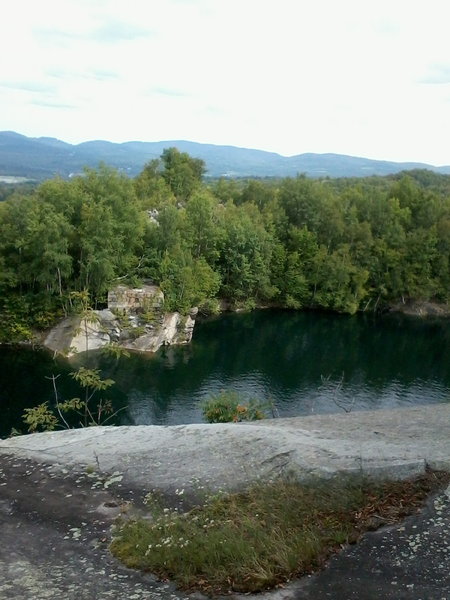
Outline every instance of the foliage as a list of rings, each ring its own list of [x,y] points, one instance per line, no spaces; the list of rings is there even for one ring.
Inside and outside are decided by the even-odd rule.
[[[90,369],[82,366],[71,373],[72,378],[79,384],[84,393],[84,397],[61,400],[56,382],[60,375],[53,375],[47,379],[52,380],[54,395],[54,405],[50,406],[48,401],[37,406],[25,409],[23,420],[28,427],[29,433],[40,430],[47,431],[52,430],[57,427],[70,428],[73,423],[77,426],[103,425],[112,418],[115,414],[111,401],[102,397],[98,399],[98,393],[106,390],[114,384],[113,379],[103,379],[98,369]],[[86,290],[82,292],[75,292],[70,295],[70,300],[80,310],[79,314],[86,333],[86,351],[90,350],[88,346],[87,323],[95,321],[97,317],[89,306],[89,295]],[[117,359],[127,352],[111,344],[107,351]]]
[[[98,390],[104,390],[110,387],[114,384],[114,381],[110,379],[101,379],[100,373],[98,369],[88,369],[84,367],[80,367],[77,371],[72,372],[71,375],[84,389],[100,391]]]
[[[105,425],[115,414],[111,401],[107,399],[95,397],[98,392],[106,390],[114,384],[114,380],[102,378],[98,370],[81,367],[76,371],[72,372],[71,375],[85,392],[83,399],[75,398],[63,401],[60,399],[56,383],[59,375],[50,377],[53,383],[54,395],[54,405],[50,406],[48,401],[37,406],[25,409],[23,420],[28,427],[29,432],[54,430],[56,428],[72,428],[68,421],[76,426],[86,427],[92,425]]]
[[[203,316],[209,316],[218,315],[220,312],[220,305],[217,299],[209,298],[200,303],[198,307],[199,309],[199,313]]]
[[[112,553],[130,567],[152,572],[162,579],[172,579],[183,589],[192,590],[197,589],[210,594],[223,594],[233,592],[258,592],[277,585],[282,585],[294,577],[315,571],[324,564],[328,557],[344,544],[355,541],[367,530],[400,520],[423,502],[429,492],[448,480],[448,475],[432,474],[410,482],[376,482],[357,477],[341,477],[328,481],[312,480],[306,483],[282,480],[255,486],[240,494],[214,496],[202,507],[196,507],[184,515],[159,505],[155,497],[149,499],[153,519],[126,520],[120,524],[111,545]]]
[[[34,341],[34,330],[42,330],[47,328],[54,324],[62,315],[62,311],[58,302],[50,295],[44,293],[34,294],[25,294],[21,295],[16,292],[11,292],[0,297],[0,342],[17,343],[28,340]]]
[[[233,391],[224,391],[212,396],[204,402],[202,404],[203,415],[208,423],[223,423],[260,420],[266,418],[264,411],[264,405],[259,401],[255,399],[251,399],[247,402],[243,402],[240,398],[239,394]]]
[[[112,342],[104,346],[101,350],[102,354],[108,356],[117,360],[122,357],[129,357],[130,355],[129,351],[125,348],[116,343]]]
[[[165,308],[169,311],[177,310],[185,314],[193,307],[208,301],[217,293],[220,283],[220,278],[203,259],[194,260],[189,254],[179,252],[171,258],[167,253],[161,263],[161,287],[165,296]]]
[[[51,431],[55,429],[59,423],[58,419],[49,407],[48,402],[44,402],[35,407],[29,408],[25,408],[23,418],[24,423],[28,426],[28,432],[45,431]]]
[[[162,175],[165,181],[177,199],[183,201],[188,200],[196,188],[198,188],[205,171],[205,165],[204,161],[190,157],[188,153],[183,153],[173,147],[164,150],[162,154],[161,159],[164,169]]]
[[[30,192],[21,193],[20,188],[0,204],[0,338],[18,340],[31,337],[33,329],[47,327],[61,314],[78,310],[76,294],[88,294],[92,307],[103,306],[107,290],[116,283],[152,279],[165,293],[167,309],[186,313],[195,305],[214,306],[219,297],[236,306],[276,305],[293,309],[314,308],[350,313],[362,310],[380,310],[383,306],[411,299],[450,302],[450,177],[417,170],[391,177],[311,180],[304,176],[277,180],[239,181],[219,180],[208,186],[202,182],[204,163],[169,147],[158,160],[149,162],[134,181],[103,165],[69,181],[56,178],[43,183]]]
[[[146,329],[145,326],[135,326],[137,327],[133,327],[129,328],[128,332],[132,340],[133,339],[134,340],[138,338],[146,333]]]

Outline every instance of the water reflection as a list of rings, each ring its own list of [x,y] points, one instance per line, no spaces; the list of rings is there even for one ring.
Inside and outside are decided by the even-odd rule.
[[[326,314],[273,311],[257,311],[249,314],[230,314],[197,325],[192,344],[185,347],[164,348],[155,355],[135,355],[115,361],[94,353],[89,363],[101,369],[104,375],[115,380],[116,385],[107,393],[117,407],[127,405],[129,410],[122,412],[122,422],[141,424],[177,424],[203,421],[198,403],[216,391],[232,388],[245,395],[273,401],[281,416],[342,411],[346,406],[356,410],[442,402],[450,397],[450,320],[424,320],[390,315],[378,318],[357,315],[353,317]],[[24,407],[52,398],[51,383],[45,377],[60,371],[61,393],[68,398],[79,393],[69,374],[76,364],[53,360],[48,354],[2,348],[0,352],[0,399],[2,410],[2,433],[9,432],[12,423],[16,422]]]

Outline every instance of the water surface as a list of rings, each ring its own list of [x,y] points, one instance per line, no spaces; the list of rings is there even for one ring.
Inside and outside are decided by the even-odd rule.
[[[256,397],[274,404],[276,415],[290,416],[406,406],[447,402],[450,398],[450,320],[430,320],[390,315],[379,317],[361,315],[347,316],[305,312],[270,311],[241,314],[227,314],[196,325],[193,342],[188,346],[164,348],[154,355],[134,354],[116,361],[95,353],[90,356],[89,363],[117,382],[105,395],[112,399],[116,408],[127,407],[121,414],[121,423],[146,424],[174,424],[203,422],[199,403],[213,393],[226,389],[236,390],[246,397]],[[52,384],[48,377],[59,373],[58,388],[63,399],[78,396],[81,392],[68,373],[85,360],[81,355],[71,362],[55,358],[47,352],[2,347],[0,351],[0,435],[7,435],[12,427],[23,428],[20,418],[24,408],[53,398]]]

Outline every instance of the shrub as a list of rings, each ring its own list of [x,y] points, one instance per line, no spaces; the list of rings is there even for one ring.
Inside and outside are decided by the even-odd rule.
[[[222,423],[260,420],[266,418],[261,402],[256,399],[251,399],[247,402],[243,402],[237,392],[231,391],[222,391],[206,400],[202,405],[203,415],[206,421],[210,423]]]

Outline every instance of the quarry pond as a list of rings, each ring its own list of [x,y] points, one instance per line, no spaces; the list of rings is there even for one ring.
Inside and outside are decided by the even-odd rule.
[[[136,354],[116,360],[97,353],[90,353],[87,365],[101,369],[102,376],[114,379],[115,385],[103,394],[112,400],[116,409],[124,407],[115,423],[171,425],[202,422],[201,401],[222,390],[238,391],[244,399],[257,398],[270,404],[269,414],[282,417],[450,402],[450,319],[421,318],[390,314],[382,316],[364,315],[347,316],[323,313],[265,310],[248,313],[229,313],[197,323],[192,342],[185,346],[161,348],[156,354]],[[6,437],[13,427],[25,431],[21,416],[25,408],[53,400],[51,376],[59,374],[58,389],[62,399],[80,396],[80,391],[69,372],[86,362],[82,354],[68,362],[45,351],[3,346],[0,350],[0,437]]]

